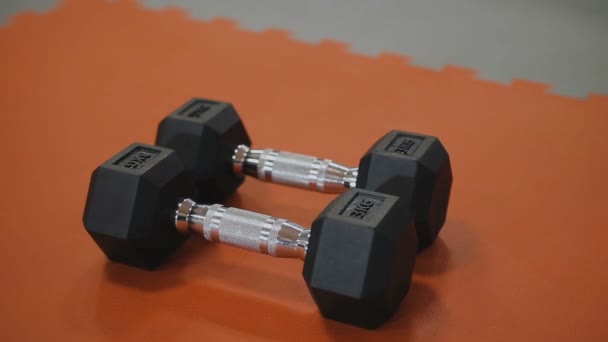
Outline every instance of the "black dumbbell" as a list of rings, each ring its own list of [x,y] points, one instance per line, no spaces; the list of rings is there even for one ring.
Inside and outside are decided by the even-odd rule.
[[[251,141],[237,112],[230,103],[203,99],[193,99],[162,120],[158,127],[156,145],[167,147],[176,151],[185,164],[186,169],[191,171],[202,194],[202,202],[223,202],[244,181],[244,175],[250,175],[262,180],[297,187],[332,193],[339,193],[354,187],[376,191],[393,178],[409,178],[414,180],[415,189],[413,203],[416,216],[415,220],[420,249],[424,249],[434,241],[445,222],[452,183],[452,172],[448,153],[437,137],[401,131],[391,131],[374,143],[361,159],[358,168],[351,168],[326,159],[270,149],[253,150],[249,148]],[[398,196],[410,190],[396,187],[385,189],[390,194]]]
[[[134,143],[98,167],[92,174],[83,219],[86,230],[110,260],[140,268],[153,269],[181,244],[190,232],[201,234],[207,239],[274,256],[300,258],[304,260],[303,275],[309,289],[322,314],[327,318],[367,328],[377,327],[392,316],[409,289],[417,248],[417,239],[409,199],[361,189],[350,189],[334,199],[312,224],[312,230],[286,220],[216,204],[212,205],[196,204],[191,198],[199,197],[193,180],[174,151],[166,148]],[[386,184],[404,186],[408,184]]]

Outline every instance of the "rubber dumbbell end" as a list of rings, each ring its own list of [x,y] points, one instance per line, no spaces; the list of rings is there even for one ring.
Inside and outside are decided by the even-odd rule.
[[[395,196],[356,188],[348,190],[333,201],[317,218],[312,224],[310,241],[303,271],[303,275],[310,291],[322,314],[327,318],[366,328],[375,328],[391,318],[409,289],[417,248],[417,239],[414,224],[414,217],[407,202]]]

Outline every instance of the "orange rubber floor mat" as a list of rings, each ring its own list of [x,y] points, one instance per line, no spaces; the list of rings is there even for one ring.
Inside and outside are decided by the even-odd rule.
[[[413,341],[599,341],[608,338],[608,273],[608,196],[608,137],[608,98],[596,95],[584,100],[548,95],[545,86],[517,80],[508,86],[477,80],[474,72],[450,66],[438,72],[409,65],[407,58],[388,54],[375,57],[353,55],[340,43],[326,41],[316,45],[294,41],[283,31],[247,32],[228,20],[197,21],[178,10],[153,11],[140,8],[135,1],[70,1],[47,15],[21,14],[0,31],[0,103],[3,114],[0,135],[2,147],[0,268],[5,276],[0,286],[0,341],[120,341],[255,340],[316,341],[343,339]],[[302,261],[271,258],[193,238],[158,271],[149,272],[109,263],[84,230],[81,219],[90,173],[99,164],[133,141],[152,143],[158,121],[193,96],[232,101],[239,110],[257,147],[272,147],[317,155],[354,165],[372,143],[389,129],[411,130],[439,136],[450,152],[455,176],[448,221],[435,245],[418,257],[413,287],[393,320],[374,332],[321,319],[301,277]],[[229,204],[309,224],[333,196],[270,185],[249,179]]]

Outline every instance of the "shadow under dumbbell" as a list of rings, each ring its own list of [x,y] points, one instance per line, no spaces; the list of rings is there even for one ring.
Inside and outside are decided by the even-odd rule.
[[[442,238],[437,238],[432,245],[418,254],[415,266],[414,272],[422,274],[440,274],[449,271],[453,265],[451,259],[451,253],[448,247]]]
[[[415,334],[416,330],[421,328],[419,323],[423,321],[427,315],[428,311],[433,311],[433,315],[440,321],[444,315],[440,304],[437,300],[437,296],[434,290],[430,287],[420,282],[413,281],[409,291],[394,316],[385,324],[374,330],[366,330],[357,328],[344,324],[332,321],[326,320],[325,325],[327,332],[338,341],[346,340],[367,341],[375,341],[393,337],[399,335],[399,341],[407,341]]]
[[[194,258],[207,258],[212,256],[216,250],[210,243],[203,239],[195,238],[186,240],[183,244],[174,254],[170,256],[156,269],[152,271],[137,268],[115,263],[108,261],[105,267],[106,278],[112,282],[146,291],[156,291],[174,287],[181,285],[184,281],[181,274],[184,268],[191,264],[190,260]]]
[[[225,204],[226,206],[239,208],[243,208],[243,202],[241,194],[238,192],[236,192],[230,196],[227,200]]]
[[[216,254],[231,249],[223,245],[216,248],[211,243],[204,254],[178,256],[156,271],[151,272],[109,263],[105,265],[106,279],[100,284],[96,302],[96,321],[101,331],[113,338],[136,335],[151,325],[156,325],[155,330],[170,336],[182,326],[202,323],[206,321],[232,329],[240,330],[249,335],[278,339],[285,337],[285,326],[276,322],[295,326],[299,322],[311,325],[318,313],[301,276],[301,263],[297,260],[266,260],[265,267],[271,268],[278,267],[278,272],[265,271],[260,267],[249,267],[245,265],[223,263]],[[169,317],[169,325],[158,327],[159,317]],[[193,248],[201,247],[206,241],[194,241]],[[242,253],[247,256],[247,252],[235,249],[231,253]],[[280,274],[284,270],[292,272],[289,276]],[[190,266],[186,269],[186,259],[190,260]]]
[[[467,225],[459,222],[448,221],[440,236],[435,240],[433,244],[418,254],[414,272],[420,274],[424,274],[429,275],[445,273],[468,264],[476,257],[478,250],[478,244],[475,236]]]
[[[400,341],[406,341],[416,335],[416,330],[429,328],[424,318],[433,315],[433,325],[442,325],[445,315],[433,289],[421,283],[414,281],[407,296],[390,322],[374,330],[368,330],[324,319],[316,308],[303,283],[270,274],[262,274],[257,270],[220,264],[219,267],[230,271],[217,273],[217,279],[210,271],[203,281],[188,281],[168,291],[160,290],[156,294],[145,291],[133,291],[133,287],[117,286],[104,282],[99,287],[95,302],[96,324],[102,333],[114,340],[129,336],[145,336],[144,332],[153,326],[155,332],[170,339],[184,327],[201,324],[219,325],[242,332],[252,337],[281,340],[298,340],[321,328],[336,340],[360,340],[365,341],[382,340],[398,333]],[[143,270],[144,276],[138,272],[128,275],[126,266],[122,272],[112,265],[106,267],[107,271],[121,283],[137,284],[137,288],[152,289],[143,283],[159,281],[150,275],[155,273]],[[172,274],[160,271],[158,278],[166,278]]]

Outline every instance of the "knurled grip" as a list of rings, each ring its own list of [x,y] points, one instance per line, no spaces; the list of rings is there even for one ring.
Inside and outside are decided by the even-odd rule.
[[[177,229],[181,231],[193,231],[203,235],[207,240],[226,244],[256,252],[279,257],[304,257],[307,247],[309,230],[285,219],[239,209],[225,207],[219,204],[209,205],[197,204],[191,200],[187,199],[179,204],[175,217]]]
[[[219,242],[239,247],[257,252],[263,252],[274,256],[276,248],[276,236],[272,237],[280,227],[283,220],[266,215],[234,208],[227,208],[217,204],[209,208],[203,223],[203,235],[207,240]]]
[[[322,159],[317,157],[270,149],[258,150],[251,150],[246,146],[240,144],[235,151],[233,158],[233,168],[237,174],[244,173],[254,176],[261,180],[301,188],[311,189],[322,192],[339,193],[356,185],[357,169],[344,166],[327,159]]]
[[[293,153],[266,149],[261,156],[258,168],[258,178],[268,181],[298,187],[312,187],[317,188],[321,186],[320,190],[322,190],[322,184],[319,184],[319,173],[326,169],[327,161],[323,169],[323,160],[315,157]]]

